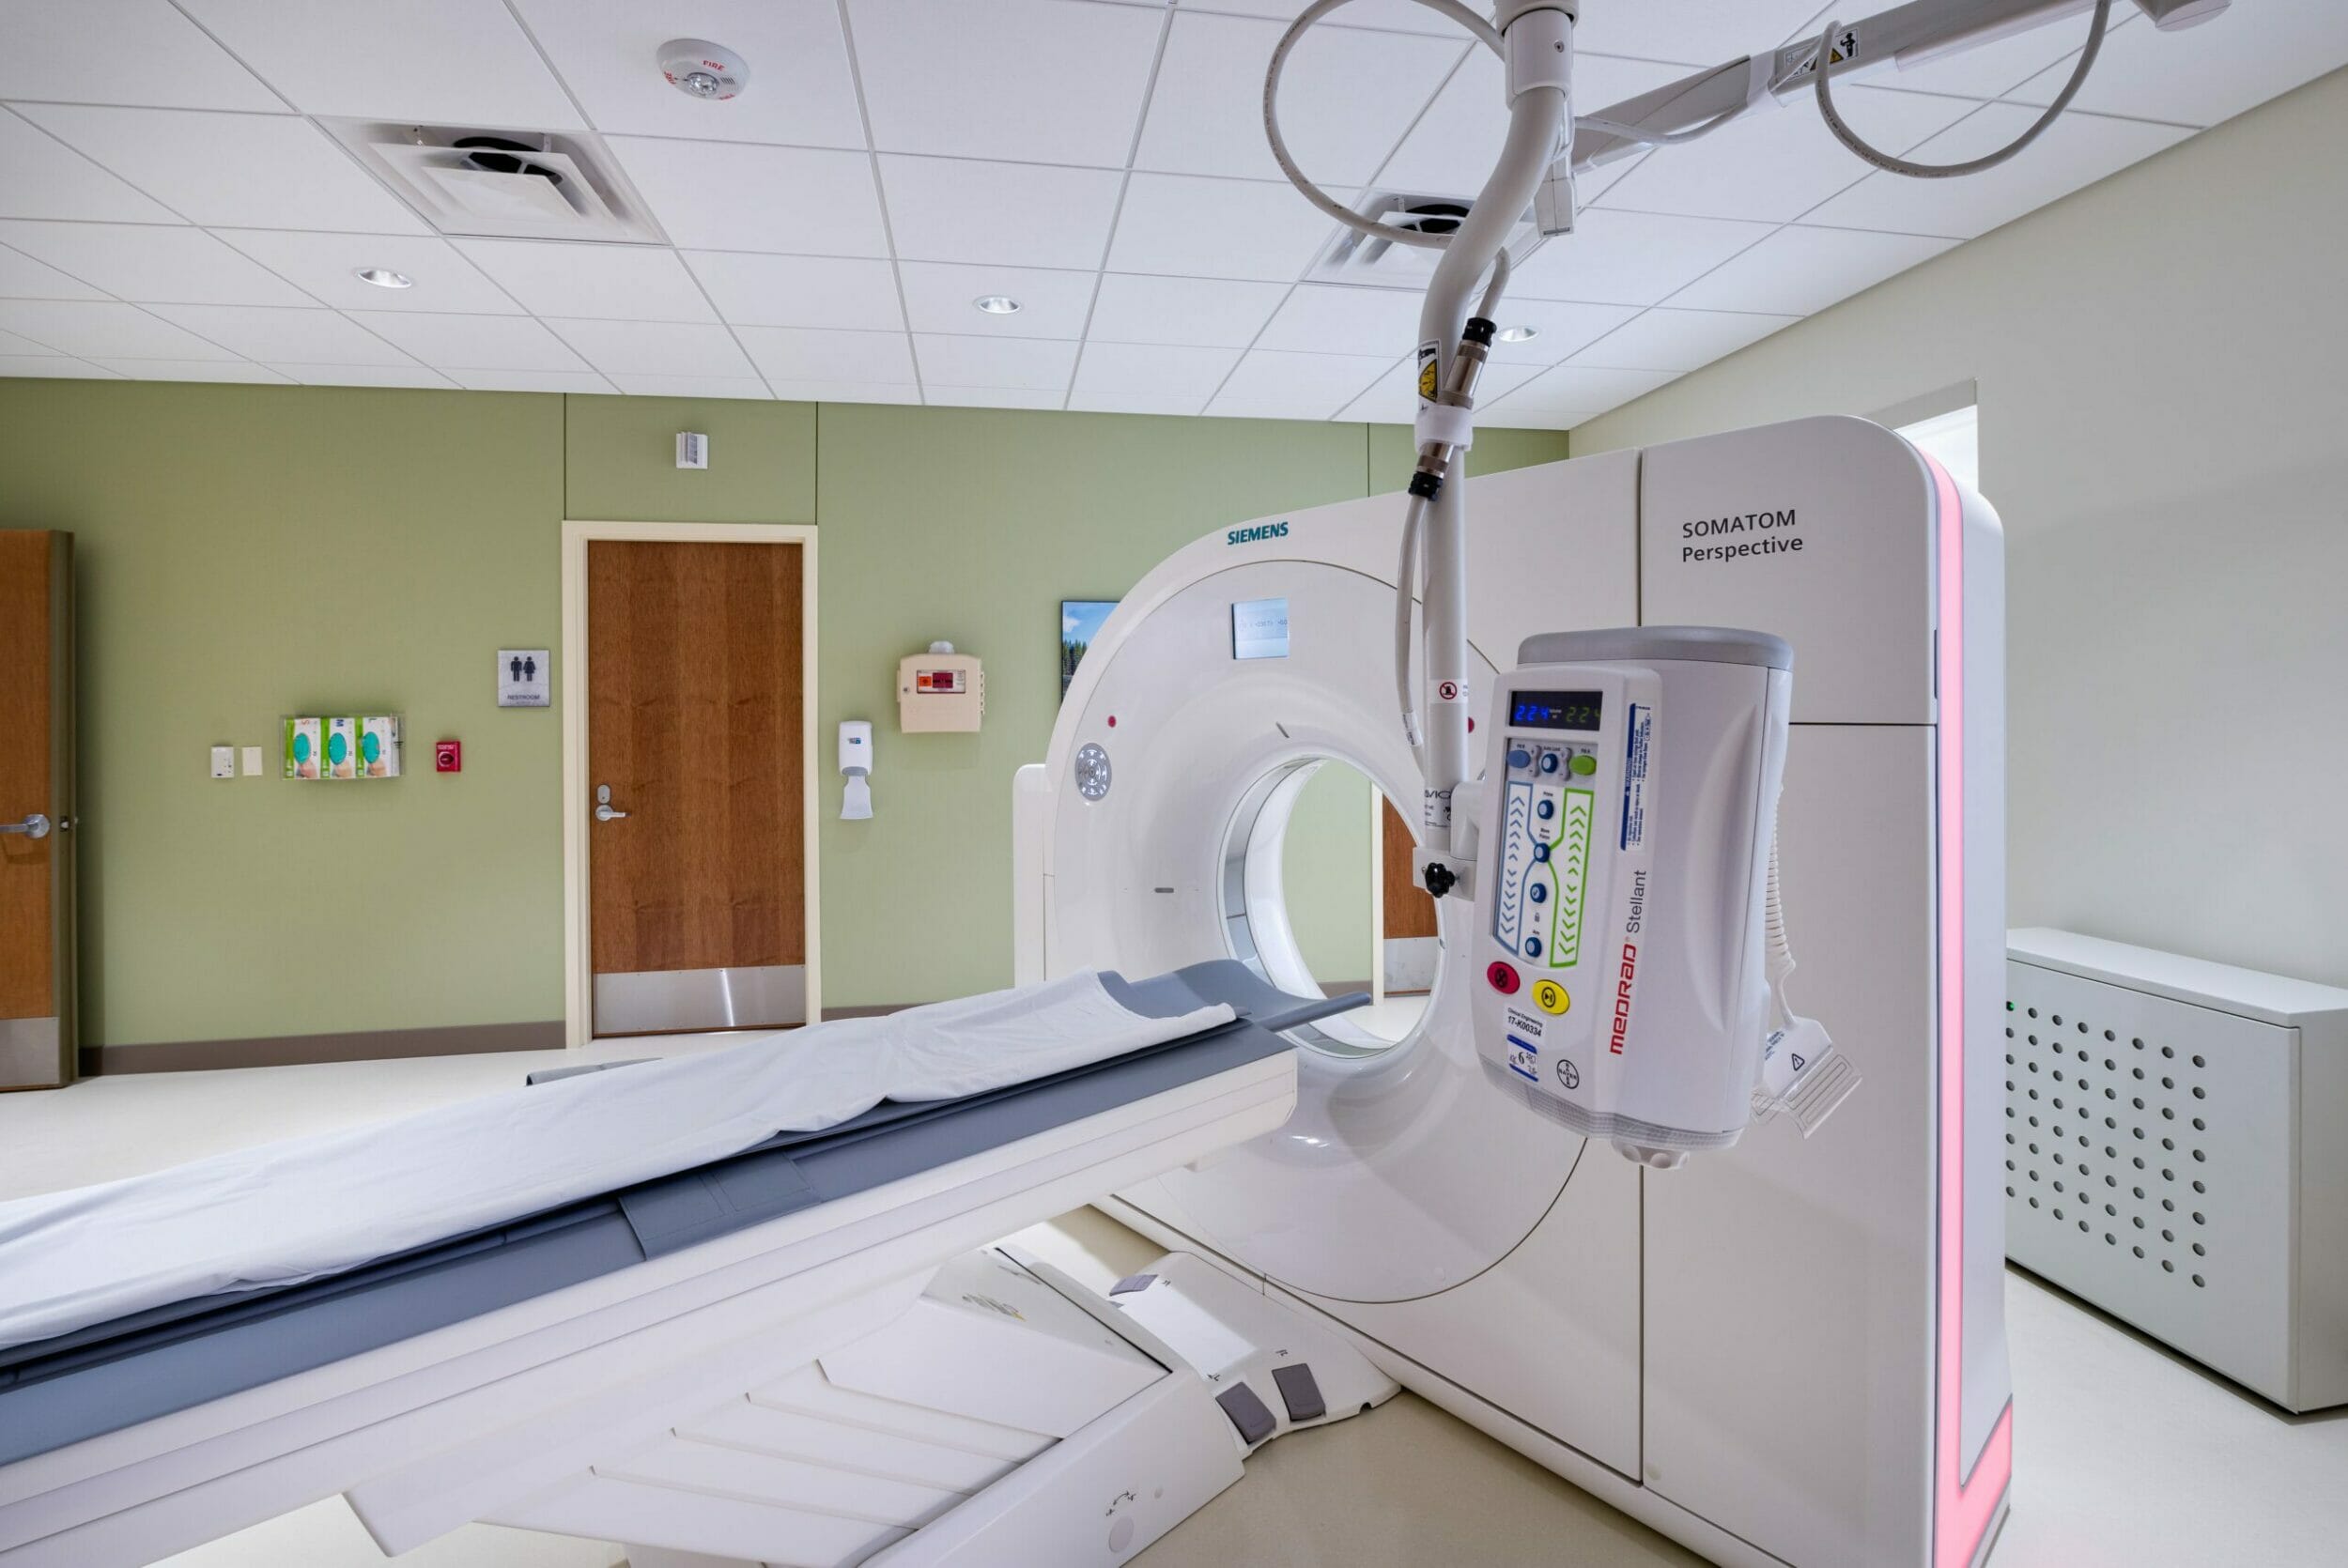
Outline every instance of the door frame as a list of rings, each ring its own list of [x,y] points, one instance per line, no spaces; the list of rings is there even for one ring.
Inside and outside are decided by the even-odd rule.
[[[810,1023],[821,1018],[817,651],[817,528],[811,524],[564,520],[562,526],[563,813],[564,935],[564,1026],[566,1046],[576,1050],[592,1043],[593,991],[591,901],[589,895],[588,722],[591,674],[588,656],[587,560],[590,542],[784,544],[801,546],[801,646],[805,936],[805,1011]]]

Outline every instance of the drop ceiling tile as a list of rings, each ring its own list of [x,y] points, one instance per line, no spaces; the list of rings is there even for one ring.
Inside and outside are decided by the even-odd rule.
[[[1587,6],[1588,16],[1575,29],[1576,50],[1707,67],[1772,50],[1800,31],[1826,25],[1819,0],[1652,0],[1648,3]],[[1872,7],[1855,7],[1862,14]]]
[[[1955,95],[1983,100],[1998,98],[2051,66],[2074,59],[2088,35],[2088,17],[2079,14],[1901,68],[1894,66],[1863,73],[1860,79],[1880,87]],[[2133,5],[2115,0],[2106,48],[2109,49],[2137,16]]]
[[[1262,349],[1312,353],[1350,353],[1390,356],[1411,350],[1417,341],[1422,300],[1418,293],[1384,288],[1308,284],[1294,287],[1254,345]]]
[[[1355,0],[1316,23],[1316,33],[1322,27],[1360,27],[1419,33],[1463,39],[1468,36],[1452,21],[1414,0]],[[1286,25],[1303,9],[1302,0],[1184,0],[1184,8],[1272,18]]]
[[[1673,373],[1621,370],[1566,365],[1553,368],[1526,382],[1510,396],[1498,399],[1494,418],[1505,421],[1507,410],[1521,402],[1525,409],[1542,408],[1597,412],[1623,404],[1676,378]]]
[[[689,252],[683,256],[724,318],[738,325],[825,327],[853,330],[901,331],[904,324],[892,264],[881,259],[756,254],[740,253]]]
[[[15,333],[55,351],[97,359],[126,358],[234,360],[240,357],[134,305],[116,302],[0,300],[0,330]]]
[[[1314,209],[1284,180],[1276,184],[1138,173],[1131,177],[1120,212],[1107,263],[1113,270],[1196,277],[1290,282],[1296,279],[1335,232],[1336,224]],[[1339,190],[1330,192],[1340,201],[1353,200],[1354,192]]]
[[[2348,8],[2333,2],[2316,4],[2239,4],[2196,28],[2165,32],[2147,23],[2112,31],[2073,105],[2073,109],[2204,126],[2217,123],[2348,63]],[[2070,73],[2068,61],[2059,62],[2005,95],[2012,101],[2044,105],[2054,100]]]
[[[607,141],[672,242],[683,248],[878,257],[889,254],[868,155],[862,152],[610,136]]]
[[[675,253],[663,249],[618,245],[583,245],[552,241],[470,239],[456,242],[458,250],[525,309],[539,315],[685,322],[715,322],[717,314]]]
[[[1077,343],[1003,339],[917,332],[913,339],[924,387],[942,386],[1066,390],[1075,361]]]
[[[772,396],[765,382],[755,378],[656,374],[622,374],[610,377],[621,392],[627,395],[689,398],[718,398],[770,400]]]
[[[1571,357],[1570,364],[1620,369],[1686,373],[1709,363],[1799,320],[1800,316],[1660,308],[1647,311]]]
[[[1487,423],[1491,428],[1534,429],[1562,431],[1571,430],[1594,416],[1596,412],[1569,412],[1545,408],[1508,409],[1505,405],[1490,413]]]
[[[304,293],[204,231],[184,225],[159,226],[22,221],[0,221],[0,241],[124,300],[154,301],[306,306],[316,303]]]
[[[1545,244],[1516,270],[1508,288],[1511,297],[1641,305],[1657,303],[1771,232],[1770,225],[1741,221],[1634,213],[1595,208],[1581,214],[1574,232]]]
[[[1396,355],[1321,354],[1284,352],[1258,349],[1247,352],[1227,380],[1215,404],[1275,405],[1317,411],[1299,416],[1326,419],[1359,396],[1377,378],[1398,363]]]
[[[836,147],[862,147],[864,140],[835,0],[667,0],[653,6],[639,0],[515,0],[517,9],[595,125],[604,132]],[[724,102],[701,101],[674,88],[661,75],[656,61],[662,43],[681,36],[718,40],[747,62],[750,74],[744,92]]]
[[[1359,397],[1336,415],[1343,420],[1410,424],[1416,415],[1417,399],[1413,366],[1405,362],[1382,376]],[[1540,365],[1519,363],[1494,363],[1488,366],[1479,384],[1477,397],[1479,409],[1543,372]]]
[[[205,225],[416,234],[425,226],[317,127],[299,117],[171,110],[47,104],[20,106],[20,113],[189,220]]]
[[[756,373],[729,330],[723,326],[629,320],[556,318],[547,323],[595,368],[619,382],[626,377],[751,378]]]
[[[1496,341],[1491,349],[1493,362],[1549,365],[1560,361],[1638,314],[1638,307],[1506,298],[1499,314],[1503,331],[1521,327],[1533,329],[1535,336],[1518,341]]]
[[[505,6],[487,0],[402,0],[393,5],[330,5],[312,0],[178,0],[183,9],[304,113],[533,129],[575,129],[582,124],[567,96]]]
[[[583,373],[589,367],[540,322],[526,316],[490,316],[389,311],[349,313],[350,319],[426,364],[444,371],[482,369]]]
[[[1087,392],[1079,389],[1071,393],[1066,406],[1071,411],[1167,416],[1190,416],[1199,414],[1202,399],[1172,397],[1160,394],[1121,394]]]
[[[318,308],[288,309],[230,305],[155,305],[153,313],[244,357],[270,362],[292,362],[313,367],[335,365],[408,365],[412,362],[409,355],[336,312]]]
[[[1806,97],[1783,107],[1763,110],[1692,143],[1661,149],[1611,186],[1600,200],[1607,208],[1685,215],[1786,223],[1867,176],[1871,168],[1836,141]],[[1970,100],[1852,86],[1838,91],[1835,103],[1848,124],[1872,145],[1899,155],[1978,108]]]
[[[287,105],[166,0],[0,0],[0,98],[69,98],[81,101],[281,113]],[[103,39],[103,59],[95,69],[73,69],[85,60],[94,39]],[[70,87],[60,86],[60,69],[70,71]]]
[[[924,383],[924,402],[933,407],[956,407],[1058,410],[1063,406],[1064,393],[1058,390],[949,385]]]
[[[199,361],[119,359],[96,361],[105,368],[131,378],[146,380],[230,382],[286,385],[296,384],[293,377],[258,364],[231,361]]]
[[[1086,344],[1074,384],[1074,392],[1088,396],[1141,396],[1187,404],[1192,411],[1218,390],[1241,355],[1234,348],[1097,343]]]
[[[849,15],[874,147],[884,151],[1123,167],[1130,150],[1165,21],[1164,10],[1080,0],[989,0],[985,5],[940,4],[935,0],[849,0]]]
[[[180,217],[8,109],[0,106],[0,216],[163,223],[180,223]]]
[[[458,369],[447,373],[459,386],[471,391],[558,393],[610,394],[616,391],[604,377],[590,371],[555,371]]]
[[[1468,55],[1377,177],[1379,187],[1420,193],[1474,196],[1497,161],[1507,124],[1504,68],[1498,58],[1479,46]],[[1609,105],[1685,76],[1681,67],[1577,53],[1574,65],[1574,100],[1579,106]],[[1630,165],[1628,161],[1587,173],[1579,180],[1581,200],[1588,202]]]
[[[62,352],[43,343],[9,332],[0,331],[0,355],[15,357],[52,356],[63,358]]]
[[[1954,240],[1915,236],[1795,225],[1777,231],[1671,298],[1673,307],[1810,315],[1952,248]]]
[[[1360,184],[1377,170],[1464,52],[1464,41],[1376,32],[1315,29],[1290,55],[1280,96],[1281,123],[1292,156],[1312,177],[1325,183]],[[1284,178],[1274,159],[1262,125],[1262,83],[1272,50],[1283,29],[1277,23],[1176,11],[1134,166],[1155,171],[1273,179]]]
[[[1089,271],[963,266],[944,263],[906,262],[900,264],[908,323],[915,331],[996,336],[1074,339],[1083,336],[1098,274]],[[1019,301],[1021,309],[1008,315],[994,315],[977,310],[974,300],[990,295],[1003,295]]]
[[[116,374],[94,363],[62,355],[32,355],[0,352],[0,378],[116,378]]]
[[[1091,342],[1163,344],[1241,347],[1250,344],[1287,293],[1285,284],[1109,273],[1102,276],[1087,335]]]
[[[911,384],[916,378],[911,351],[904,332],[788,328],[745,327],[737,334],[761,373],[771,381],[821,381]]]
[[[894,155],[879,159],[898,254],[903,258],[998,265],[1089,269],[1098,266],[1108,237],[1124,176],[1111,171]]]
[[[783,401],[879,405],[919,405],[921,400],[919,388],[914,384],[821,380],[778,380],[770,382],[774,397]]]
[[[328,386],[452,390],[456,383],[429,369],[420,366],[280,363],[270,367],[310,386]]]
[[[1205,417],[1241,419],[1256,421],[1326,423],[1335,415],[1321,410],[1322,405],[1318,398],[1307,398],[1264,401],[1217,397],[1202,412]]]
[[[437,238],[228,229],[217,232],[217,237],[327,305],[344,309],[487,315],[520,315],[522,309],[448,242]],[[362,268],[384,268],[410,278],[412,287],[388,288],[364,282],[356,275]]]
[[[1980,235],[2177,143],[2191,132],[2186,129],[2086,115],[2074,110],[2061,117],[2030,147],[2010,162],[1962,179],[1916,180],[1877,172],[1806,216],[1808,222],[1828,225],[1966,238]],[[2038,117],[2039,110],[1999,103],[1987,107],[1913,150],[1913,158],[1925,162],[1948,162],[1984,155],[2013,139]]]
[[[105,292],[22,253],[0,246],[0,298],[77,300],[103,300]]]

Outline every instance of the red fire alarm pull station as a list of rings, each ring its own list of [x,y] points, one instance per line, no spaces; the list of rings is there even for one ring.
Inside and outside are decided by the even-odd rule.
[[[457,773],[462,771],[462,756],[461,742],[455,740],[443,740],[435,743],[434,752],[435,771],[440,773]]]

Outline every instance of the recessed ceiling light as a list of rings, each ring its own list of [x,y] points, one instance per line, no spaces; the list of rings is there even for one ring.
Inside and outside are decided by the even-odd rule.
[[[403,273],[385,268],[370,267],[356,269],[356,276],[366,283],[386,288],[404,289],[412,286],[413,280]]]
[[[996,294],[978,297],[972,301],[975,308],[983,313],[997,315],[1007,315],[1018,313],[1022,308],[1021,302],[1016,299],[1004,295]]]
[[[1496,335],[1499,342],[1517,343],[1531,340],[1538,335],[1537,329],[1524,324],[1503,329]]]

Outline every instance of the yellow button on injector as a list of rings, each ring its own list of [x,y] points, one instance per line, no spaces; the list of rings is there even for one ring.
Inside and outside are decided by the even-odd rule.
[[[1537,1005],[1552,1015],[1563,1015],[1570,1006],[1570,997],[1564,988],[1552,980],[1543,980],[1537,983],[1533,990],[1533,998]]]

